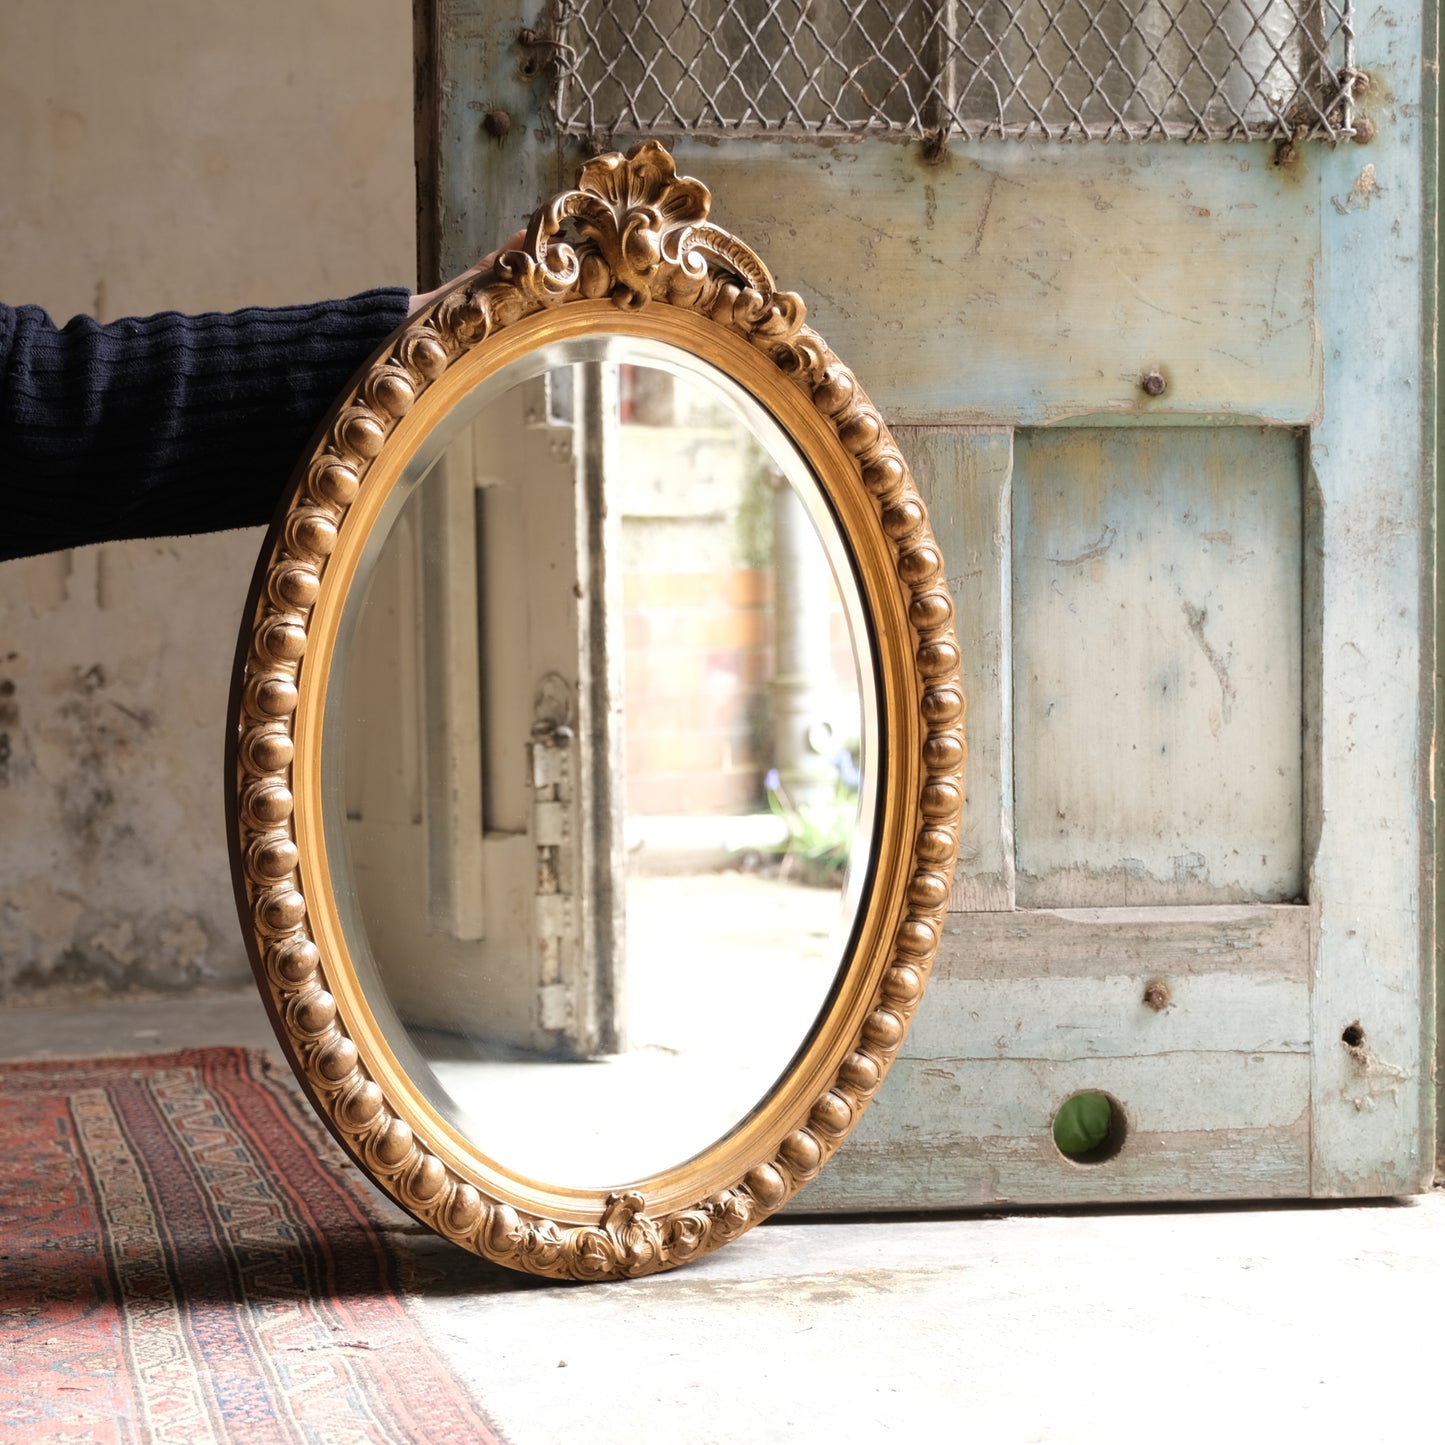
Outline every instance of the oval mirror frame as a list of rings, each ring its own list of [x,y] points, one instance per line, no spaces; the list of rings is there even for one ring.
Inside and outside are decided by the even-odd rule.
[[[951,597],[925,508],[897,446],[853,375],[806,323],[802,299],[776,289],[767,268],[742,241],[709,222],[710,194],[697,180],[677,176],[669,153],[653,142],[588,161],[576,185],[535,212],[521,249],[502,252],[489,273],[460,283],[392,336],[332,408],[265,541],[242,625],[228,730],[228,797],[236,898],[259,987],[291,1065],[329,1129],[375,1183],[416,1218],[459,1245],[516,1270],[565,1279],[600,1280],[649,1274],[703,1256],[778,1210],[827,1163],[879,1088],[921,998],[947,909],[963,805],[964,703]],[[375,1022],[346,947],[323,842],[320,752],[327,687],[341,616],[358,560],[387,497],[429,431],[485,377],[550,342],[604,332],[683,347],[733,379],[773,416],[812,469],[850,553],[875,647],[880,784],[875,850],[850,948],[824,1010],[773,1091],[726,1135],[674,1167],[608,1194],[527,1179],[487,1156],[443,1118],[401,1068]]]

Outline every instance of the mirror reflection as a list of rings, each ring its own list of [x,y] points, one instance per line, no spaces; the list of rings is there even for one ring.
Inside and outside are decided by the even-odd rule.
[[[841,971],[871,857],[877,777],[873,670],[860,597],[841,536],[809,468],[772,418],[721,372],[660,342],[591,336],[535,353],[484,381],[426,439],[373,532],[346,606],[328,699],[323,751],[327,851],[348,946],[387,1045],[441,1113],[497,1164],[517,1174],[566,1186],[613,1187],[677,1165],[733,1129],[768,1093],[810,1032]]]

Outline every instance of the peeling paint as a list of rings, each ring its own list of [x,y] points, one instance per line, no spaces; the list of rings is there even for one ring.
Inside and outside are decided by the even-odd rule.
[[[1073,557],[1050,559],[1062,566],[1074,567],[1104,556],[1111,548],[1118,534],[1117,528],[1107,521],[1095,542]]]
[[[233,970],[223,967],[226,950],[218,950],[202,918],[173,907],[151,914],[96,912],[82,900],[34,879],[29,886],[11,891],[0,911],[0,999],[32,998],[141,989],[166,990],[237,981]]]
[[[1378,180],[1376,168],[1373,163],[1368,163],[1362,169],[1344,201],[1337,197],[1332,198],[1332,203],[1337,213],[1343,216],[1355,211],[1368,209],[1378,195],[1383,193],[1383,189]]]
[[[1398,1106],[1401,1087],[1412,1079],[1410,1072],[1377,1057],[1362,1043],[1357,1045],[1347,1045],[1346,1049],[1352,1065],[1352,1074],[1340,1091],[1340,1096],[1358,1112],[1372,1112],[1383,1098]]]
[[[17,687],[13,678],[0,678],[0,788],[8,787],[11,781],[12,735],[20,725],[20,710],[16,697]]]
[[[0,614],[8,648],[0,657],[0,801],[9,848],[0,853],[0,998],[14,999],[245,982],[250,976],[234,914],[222,800],[217,778],[231,640],[254,556],[254,535],[190,539],[185,546],[143,542],[6,563]],[[191,599],[182,613],[174,603],[179,596]]]

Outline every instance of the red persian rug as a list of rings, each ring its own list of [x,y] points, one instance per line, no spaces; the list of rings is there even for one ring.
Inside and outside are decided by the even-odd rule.
[[[372,1198],[287,1084],[270,1077],[262,1054],[220,1047],[131,1059],[0,1065],[0,1441],[270,1445],[274,1442],[493,1442],[496,1438],[406,1308],[418,1266],[407,1254],[401,1214]]]

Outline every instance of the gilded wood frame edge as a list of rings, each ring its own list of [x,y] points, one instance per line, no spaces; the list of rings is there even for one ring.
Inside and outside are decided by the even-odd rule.
[[[711,198],[700,182],[677,177],[668,152],[651,142],[587,162],[576,189],[557,195],[534,214],[522,249],[504,252],[489,273],[454,288],[391,337],[333,407],[264,544],[241,634],[228,738],[228,796],[238,908],[263,997],[298,1076],[337,1139],[400,1205],[448,1239],[508,1267],[551,1277],[596,1280],[646,1274],[703,1256],[782,1207],[831,1158],[877,1090],[906,1034],[938,946],[958,846],[966,752],[960,655],[941,555],[913,480],[881,417],[848,369],[805,324],[801,299],[776,290],[766,267],[742,242],[707,221]],[[391,444],[413,404],[458,361],[518,321],[579,302],[604,300],[630,313],[655,305],[679,308],[745,343],[802,397],[841,447],[876,530],[870,538],[889,557],[906,637],[907,677],[878,680],[885,727],[891,698],[912,704],[900,714],[913,756],[881,800],[881,816],[900,841],[890,881],[882,855],[863,911],[876,942],[849,959],[849,979],[866,970],[866,997],[855,999],[842,1035],[836,999],[816,1032],[810,1095],[780,1116],[772,1095],[759,1107],[767,1149],[724,1184],[681,1206],[657,1210],[631,1188],[549,1216],[546,1195],[515,1197],[466,1167],[453,1142],[357,1044],[366,1022],[337,1001],[346,984],[316,938],[337,933],[330,896],[308,898],[296,816],[308,783],[298,770],[298,706],[312,683],[304,664],[313,616],[327,589],[327,562],[371,469],[381,485]],[[674,1171],[685,1196],[687,1173],[729,1144],[726,1138]]]

